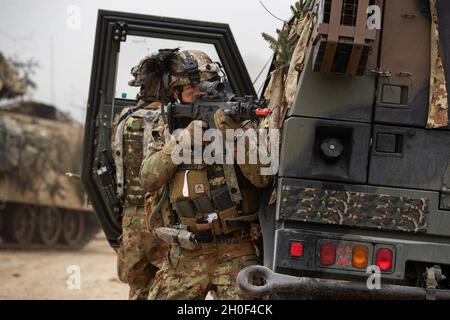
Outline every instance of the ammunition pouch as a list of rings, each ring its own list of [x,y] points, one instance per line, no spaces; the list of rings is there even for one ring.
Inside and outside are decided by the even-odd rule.
[[[195,234],[199,242],[206,243],[211,242],[214,237],[225,235],[244,229],[250,226],[250,224],[258,221],[258,215],[254,214],[239,216],[236,208],[232,206],[222,211],[216,213],[211,203],[208,198],[200,197],[194,200],[181,200],[173,204],[173,206],[177,212],[181,224],[187,226],[187,229]],[[194,210],[194,208],[209,208],[204,210]]]
[[[180,217],[180,223],[183,225],[187,226],[187,229],[192,232],[196,233],[196,220],[197,219],[193,218]]]
[[[240,230],[241,226],[233,227],[229,226],[228,221],[238,217],[238,213],[234,207],[229,208],[229,209],[222,211],[218,213],[220,221],[222,226],[223,234],[227,234]]]
[[[255,213],[250,215],[240,216],[233,218],[225,219],[225,224],[226,222],[227,226],[231,228],[236,227],[240,227],[245,226],[245,227],[257,221],[258,221],[258,214]]]
[[[180,170],[176,172],[172,181],[170,198],[172,205],[178,216],[181,224],[186,226],[189,231],[195,234],[197,240],[203,244],[212,242],[216,238],[236,232],[250,227],[250,224],[258,220],[257,214],[252,214],[239,216],[237,209],[232,200],[227,186],[210,191],[206,168],[198,170]],[[242,209],[245,215],[249,210],[257,211],[250,205]]]
[[[209,181],[208,181],[206,168],[199,170],[180,170],[176,171],[173,178],[171,182],[170,191],[170,202],[175,203],[179,201],[179,200],[188,199],[192,200],[199,197],[203,195],[209,196]]]
[[[241,204],[243,213],[246,214],[251,214],[257,211],[259,208],[258,192],[256,188],[252,187],[252,188],[245,189],[241,189],[242,196],[242,200]]]
[[[173,202],[173,207],[177,213],[180,218],[194,218],[195,216],[195,212],[192,204],[190,200],[180,200],[174,203]]]
[[[195,226],[197,233],[198,241],[202,243],[209,243],[213,241],[214,240],[214,236],[212,227],[212,223],[211,223],[207,221],[203,221],[199,220],[195,225]]]
[[[215,212],[215,210],[208,196],[204,194],[200,196],[192,201],[194,205],[197,212],[203,214],[209,214]]]

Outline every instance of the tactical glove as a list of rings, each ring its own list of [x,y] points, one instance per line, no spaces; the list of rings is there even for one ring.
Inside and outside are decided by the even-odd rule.
[[[243,122],[238,122],[234,120],[229,116],[227,116],[223,110],[221,109],[220,109],[215,112],[214,117],[214,121],[217,129],[221,131],[224,137],[225,137],[225,133],[227,129],[235,129],[242,128],[247,121]]]
[[[207,122],[200,120],[194,120],[190,122],[190,123],[187,127],[180,132],[179,139],[180,144],[192,144],[190,145],[198,144],[202,144],[203,136],[203,130],[207,128],[208,126]],[[194,134],[195,130],[196,130],[200,131],[201,135],[199,137],[201,138],[200,141],[195,141],[195,137]]]

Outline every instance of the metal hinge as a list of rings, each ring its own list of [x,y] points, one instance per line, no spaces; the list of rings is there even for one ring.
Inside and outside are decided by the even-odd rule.
[[[383,71],[379,68],[377,67],[378,68],[374,69],[368,71],[368,75],[372,76],[387,77],[391,77],[392,75],[391,71]]]

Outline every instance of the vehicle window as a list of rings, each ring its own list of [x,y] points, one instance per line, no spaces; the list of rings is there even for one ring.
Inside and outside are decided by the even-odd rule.
[[[146,56],[164,48],[174,48],[178,47],[182,50],[194,49],[203,51],[210,56],[212,60],[220,62],[217,51],[214,46],[215,45],[202,43],[185,41],[173,40],[158,38],[154,38],[138,36],[127,36],[127,40],[121,44],[118,63],[115,92],[115,98],[122,99],[134,100],[140,88],[128,86],[128,82],[132,79],[131,72],[131,68],[138,64],[140,60]]]

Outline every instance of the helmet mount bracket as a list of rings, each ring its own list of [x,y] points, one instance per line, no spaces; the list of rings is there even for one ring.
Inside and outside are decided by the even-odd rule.
[[[186,57],[185,66],[185,72],[191,84],[195,83],[200,81],[200,75],[197,62],[191,54],[187,51],[183,51]]]

